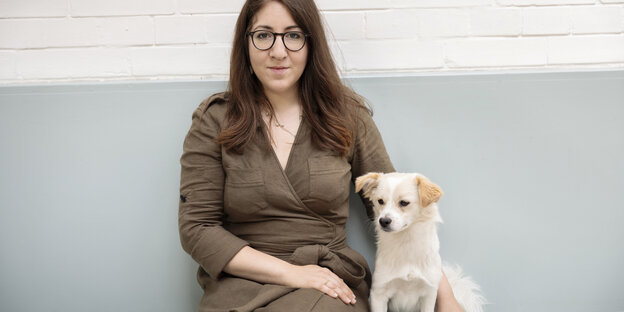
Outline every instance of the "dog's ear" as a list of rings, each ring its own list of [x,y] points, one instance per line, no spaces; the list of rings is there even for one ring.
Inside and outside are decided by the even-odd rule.
[[[377,186],[379,178],[382,174],[373,172],[374,173],[369,173],[365,175],[358,177],[355,182],[355,188],[356,192],[360,192],[360,190],[363,190],[363,197],[370,198],[371,193]]]
[[[421,176],[416,176],[416,183],[417,185],[422,207],[428,207],[431,203],[436,202],[440,199],[443,194],[442,190],[435,184],[426,178]]]

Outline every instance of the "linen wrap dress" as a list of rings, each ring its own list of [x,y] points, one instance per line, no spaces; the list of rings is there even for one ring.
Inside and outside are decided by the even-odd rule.
[[[347,245],[345,226],[348,217],[350,185],[355,178],[368,172],[390,172],[394,171],[378,131],[370,115],[364,109],[360,109],[363,122],[359,121],[354,144],[345,158],[334,152],[322,150],[311,142],[311,129],[304,118],[300,124],[285,169],[282,168],[273,150],[268,148],[260,126],[254,140],[245,149],[243,155],[229,152],[214,142],[224,124],[227,102],[222,92],[205,99],[193,113],[191,126],[183,145],[179,210],[179,232],[183,248],[199,265],[197,279],[204,292],[197,311],[367,311],[371,274],[365,258]],[[301,289],[257,282],[232,276],[221,270],[239,250],[246,245],[296,265],[316,264],[328,268],[344,280],[355,293],[357,301],[356,305],[348,305],[315,289]]]

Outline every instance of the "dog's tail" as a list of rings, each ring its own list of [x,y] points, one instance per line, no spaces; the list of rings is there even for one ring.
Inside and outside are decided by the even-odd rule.
[[[483,305],[487,303],[481,292],[480,288],[469,276],[463,276],[462,268],[458,265],[452,266],[446,263],[443,266],[443,270],[450,284],[456,299],[466,312],[483,312]]]

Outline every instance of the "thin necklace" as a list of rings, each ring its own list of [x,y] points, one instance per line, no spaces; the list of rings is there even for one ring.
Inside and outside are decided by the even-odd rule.
[[[275,121],[275,125],[276,127],[281,129],[289,134],[294,138],[296,137],[296,134],[286,128],[285,125],[280,123],[276,116],[273,116],[273,117]],[[267,112],[264,114],[268,117],[271,115],[269,114],[271,113]],[[300,113],[299,117],[301,121],[302,118],[302,115]],[[295,142],[291,142],[287,144],[292,144]]]

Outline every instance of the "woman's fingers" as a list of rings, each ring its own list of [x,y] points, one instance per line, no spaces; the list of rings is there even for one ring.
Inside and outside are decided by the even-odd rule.
[[[329,275],[327,282],[325,284],[328,288],[334,291],[338,295],[332,297],[339,297],[344,302],[348,304],[355,303],[355,296],[352,291],[344,282],[344,281],[334,274],[332,272],[330,277]]]
[[[340,277],[327,268],[316,265],[307,265],[305,266],[294,266],[298,272],[287,275],[293,277],[297,276],[300,278],[293,279],[289,282],[286,283],[287,286],[305,288],[314,288],[334,298],[340,299],[347,304],[354,304],[356,301],[355,296],[353,292]]]
[[[327,284],[323,284],[320,290],[330,296],[334,298],[342,300],[345,304],[349,304],[353,303],[350,298],[346,295],[342,289],[338,288],[331,288],[328,284],[330,283],[325,283]]]
[[[337,287],[339,287],[351,301],[355,302],[355,296],[353,292],[347,284],[339,277],[334,273],[332,271],[331,274],[333,278],[333,283],[337,283]]]
[[[324,284],[320,286],[319,290],[332,297],[336,298],[338,297],[338,293],[332,288],[331,288],[326,284]]]
[[[348,304],[355,303],[353,302],[352,301],[352,297],[346,293],[344,289],[339,287],[334,289],[342,301]]]

